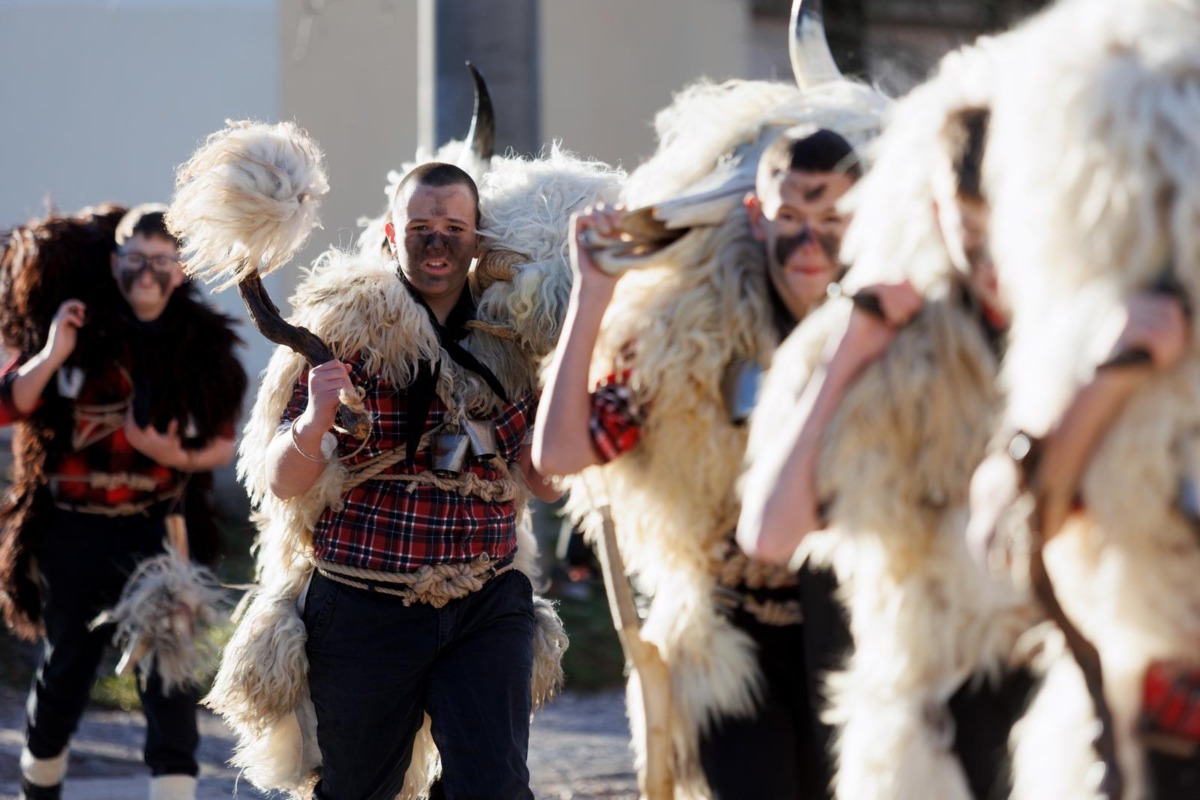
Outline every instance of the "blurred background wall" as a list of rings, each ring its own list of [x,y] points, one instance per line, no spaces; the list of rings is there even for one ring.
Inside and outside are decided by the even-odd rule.
[[[359,217],[383,210],[385,173],[426,148],[466,134],[471,108],[471,87],[463,62],[471,59],[489,80],[497,110],[497,147],[528,155],[555,138],[572,150],[631,168],[653,150],[652,117],[680,87],[702,77],[792,79],[787,54],[789,0],[187,0],[0,0],[0,229],[40,214],[49,204],[67,211],[105,199],[129,204],[170,198],[175,167],[228,118],[294,119],[323,145],[332,189],[305,259],[331,244],[351,245]],[[830,38],[840,63],[898,95],[919,80],[945,51],[1041,6],[1041,0],[824,0]],[[247,326],[245,360],[254,375],[265,365],[271,348]],[[268,289],[284,307],[297,273],[293,270],[268,277]],[[228,292],[213,301],[242,318],[237,297]]]

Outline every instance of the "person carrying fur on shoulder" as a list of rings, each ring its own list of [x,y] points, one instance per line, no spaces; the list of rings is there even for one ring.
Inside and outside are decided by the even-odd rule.
[[[878,143],[873,169],[858,189],[845,252],[852,265],[843,284],[849,296],[828,303],[799,327],[778,351],[752,425],[737,538],[747,554],[774,563],[831,565],[837,575],[850,620],[855,650],[842,669],[830,675],[827,718],[838,725],[836,795],[847,800],[920,796],[985,798],[1007,783],[1006,739],[1030,689],[1029,676],[1010,663],[1017,638],[1037,620],[1028,602],[1007,581],[980,581],[965,546],[964,528],[970,471],[982,460],[1001,410],[997,376],[1009,314],[988,250],[988,203],[981,178],[990,115],[976,76],[994,61],[994,43],[986,42],[946,58],[936,78],[899,102]]]
[[[420,354],[409,376],[397,377],[398,363],[384,363],[365,350],[312,368],[297,381],[265,460],[270,490],[277,499],[299,498],[312,489],[334,458],[352,472],[380,463],[319,512],[312,530],[312,559],[317,566],[303,602],[308,689],[315,711],[320,770],[314,798],[393,797],[400,793],[427,713],[443,766],[446,797],[531,798],[527,757],[536,622],[530,580],[512,565],[517,547],[517,512],[526,485],[543,500],[559,496],[533,469],[527,437],[538,400],[533,386],[509,386],[468,347],[476,306],[466,283],[472,262],[481,252],[479,196],[473,179],[457,166],[434,162],[414,168],[397,187],[386,232],[396,264],[394,282],[368,301],[392,306],[390,326],[367,334]],[[365,444],[332,431],[341,392],[359,390],[373,423]],[[351,311],[347,319],[327,320],[316,332],[341,345],[352,326],[375,326],[380,314]],[[486,431],[489,443],[480,452],[466,426]]]
[[[733,470],[742,454],[746,407],[734,408],[704,387],[721,385],[744,361],[713,363],[713,353],[748,337],[765,351],[752,353],[753,361],[766,360],[772,347],[826,297],[827,287],[841,275],[838,253],[846,218],[837,205],[858,179],[861,169],[853,146],[834,130],[806,127],[780,135],[762,152],[753,190],[720,231],[687,234],[717,238],[737,229],[737,251],[726,238],[702,251],[709,262],[673,264],[679,275],[642,273],[621,280],[630,288],[624,296],[616,278],[598,268],[585,241],[590,233],[618,239],[625,212],[602,206],[574,218],[571,257],[575,275],[565,328],[549,368],[534,441],[535,463],[548,475],[574,475],[593,468],[605,469],[614,513],[634,514],[644,492],[648,504],[679,528],[702,507],[731,501]],[[826,796],[825,730],[815,716],[816,680],[802,686],[796,678],[821,667],[842,644],[838,620],[824,620],[832,589],[821,575],[810,575],[816,597],[801,621],[799,577],[789,570],[769,570],[740,556],[731,539],[734,509],[700,521],[706,530],[681,530],[676,539],[667,527],[645,532],[645,548],[630,549],[627,556],[638,579],[655,594],[645,633],[654,640],[656,626],[671,618],[676,632],[664,632],[661,646],[671,669],[673,714],[677,731],[676,778],[676,796],[814,798]],[[605,314],[612,329],[631,334],[616,350],[613,373],[593,387]],[[667,373],[659,362],[698,336],[714,337],[710,352],[683,367],[687,374]],[[684,506],[685,500],[657,487],[666,479],[710,494],[701,505]],[[716,310],[663,337],[661,328],[678,328],[677,306]],[[669,456],[679,434],[706,451],[701,460]],[[670,381],[670,398],[645,391],[648,374]],[[749,323],[720,316],[731,301],[741,313],[759,315]],[[750,266],[718,260],[733,251]],[[671,462],[669,477],[646,461]],[[612,470],[632,470],[628,483]],[[812,640],[810,627],[826,638]]]
[[[82,715],[95,674],[117,621],[121,635],[139,639],[125,655],[138,674],[138,690],[148,723],[145,760],[152,773],[150,798],[194,798],[198,762],[196,644],[190,635],[161,646],[162,627],[213,622],[212,607],[220,598],[211,575],[186,561],[189,556],[211,563],[220,544],[205,501],[213,469],[230,463],[234,455],[234,430],[246,384],[230,319],[200,304],[182,271],[178,243],[164,225],[164,206],[147,204],[132,209],[50,218],[12,232],[4,246],[6,341],[20,352],[0,375],[0,422],[17,425],[19,455],[14,500],[5,506],[2,552],[5,616],[22,631],[39,630],[45,647],[27,706],[26,741],[21,757],[23,799],[60,798],[70,739]],[[172,519],[182,512],[190,524],[176,528],[171,554],[164,554]],[[46,331],[39,315],[55,307]]]
[[[1023,47],[1014,69],[998,74],[992,131],[996,158],[988,161],[997,264],[1015,309],[1004,375],[1007,391],[1003,435],[972,481],[971,538],[979,561],[1028,584],[1053,621],[1040,641],[1041,687],[1013,735],[1014,798],[1158,798],[1192,796],[1200,779],[1200,727],[1196,727],[1200,665],[1200,542],[1197,538],[1196,482],[1200,460],[1200,375],[1194,319],[1200,263],[1196,237],[1200,185],[1191,166],[1200,160],[1200,140],[1178,133],[1200,125],[1200,5],[1193,0],[1142,0],[1116,5],[1063,0],[1031,18],[1016,32]],[[1055,108],[1046,119],[1030,120],[1028,108]]]

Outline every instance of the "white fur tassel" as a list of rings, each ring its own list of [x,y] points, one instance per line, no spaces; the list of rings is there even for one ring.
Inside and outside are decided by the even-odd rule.
[[[226,129],[213,133],[177,174],[175,195],[166,219],[171,230],[182,241],[188,275],[210,282],[221,280],[218,291],[228,288],[257,271],[264,275],[288,262],[318,224],[317,215],[320,199],[328,190],[321,152],[316,143],[290,121],[274,124],[228,121]]]
[[[146,662],[142,680],[153,670],[157,670],[162,680],[165,694],[179,688],[198,686],[215,665],[215,652],[206,632],[221,620],[218,608],[225,598],[214,575],[207,569],[189,561],[168,547],[168,552],[142,562],[129,578],[115,607],[98,616],[92,626],[115,622],[114,641],[127,650],[131,668],[144,658]]]

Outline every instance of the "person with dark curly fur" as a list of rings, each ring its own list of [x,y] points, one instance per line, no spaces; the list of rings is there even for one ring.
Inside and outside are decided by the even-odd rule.
[[[0,517],[0,601],[8,625],[23,638],[41,637],[43,650],[27,705],[26,742],[20,758],[22,799],[61,798],[68,749],[114,625],[93,622],[120,599],[129,576],[153,557],[163,557],[169,516],[183,514],[189,539],[174,544],[199,562],[213,562],[220,546],[207,501],[212,470],[230,463],[234,454],[234,428],[248,380],[234,352],[239,341],[228,317],[206,307],[183,275],[177,242],[164,226],[162,205],[141,205],[129,210],[109,205],[70,215],[55,215],[12,230],[0,242],[0,328],[5,346],[17,353],[0,374],[0,424],[14,424],[15,478]],[[197,770],[196,686],[171,679],[161,657],[140,659],[138,689],[148,722],[145,760],[151,772],[150,798],[194,798]]]

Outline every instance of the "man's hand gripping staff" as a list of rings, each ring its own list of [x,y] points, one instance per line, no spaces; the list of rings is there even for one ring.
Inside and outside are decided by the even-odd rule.
[[[264,288],[261,277],[288,263],[318,223],[317,215],[320,199],[328,190],[321,153],[316,144],[291,122],[273,124],[229,121],[225,129],[213,134],[178,172],[175,195],[166,221],[183,245],[186,274],[209,282],[220,281],[217,292],[236,284],[253,324],[270,341],[290,347],[315,367],[337,360],[328,346],[309,330],[286,323]],[[344,387],[340,392],[335,426],[357,438],[364,439],[370,430],[370,419],[357,395]]]

